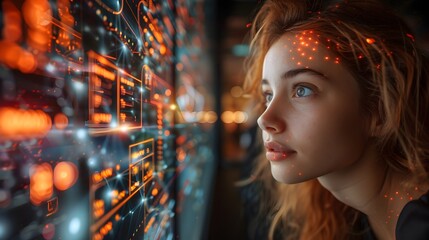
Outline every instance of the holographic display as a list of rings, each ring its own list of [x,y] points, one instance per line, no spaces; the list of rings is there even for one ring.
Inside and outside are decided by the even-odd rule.
[[[208,46],[205,37],[204,1],[104,0],[3,0],[1,4],[0,25],[1,32],[0,53],[0,239],[178,239],[200,239],[202,232],[214,168],[213,139],[209,137],[215,129],[212,125],[217,119],[213,94],[210,90],[214,80],[210,78],[211,60],[207,53]]]

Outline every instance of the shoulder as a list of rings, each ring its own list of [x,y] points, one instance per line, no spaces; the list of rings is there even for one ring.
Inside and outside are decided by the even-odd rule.
[[[429,192],[428,192],[422,196],[418,199],[408,202],[400,213],[398,221],[396,228],[396,240],[409,239],[417,240],[422,239],[429,239]]]

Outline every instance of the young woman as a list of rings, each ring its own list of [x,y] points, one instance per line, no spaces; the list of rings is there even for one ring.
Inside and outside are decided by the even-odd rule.
[[[429,239],[429,65],[421,52],[417,49],[415,37],[400,18],[385,6],[374,0],[316,1],[291,0],[268,0],[263,4],[252,25],[251,35],[252,39],[246,83],[247,89],[260,98],[262,108],[258,123],[261,129],[265,148],[265,159],[259,163],[255,176],[266,176],[265,171],[271,171],[271,176],[265,179],[268,183],[272,177],[282,184],[270,187],[274,215],[269,235],[270,240],[280,228],[284,239]]]

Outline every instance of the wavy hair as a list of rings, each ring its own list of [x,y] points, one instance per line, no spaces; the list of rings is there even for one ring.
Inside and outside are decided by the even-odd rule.
[[[311,30],[322,38],[329,39],[332,45],[331,51],[340,56],[342,62],[353,75],[358,83],[362,93],[361,106],[367,114],[381,123],[381,128],[375,138],[377,148],[391,169],[409,174],[411,177],[403,184],[407,186],[428,184],[429,158],[429,140],[428,117],[429,105],[428,62],[418,48],[411,30],[395,12],[376,0],[346,0],[342,1],[268,0],[261,7],[255,17],[250,30],[250,53],[246,61],[246,80],[244,86],[247,91],[263,103],[260,87],[263,60],[271,45],[285,33],[300,33]],[[264,181],[271,200],[276,199],[271,208],[274,212],[269,235],[272,240],[276,229],[288,229],[286,235],[293,239],[346,239],[359,238],[359,233],[354,230],[358,217],[358,212],[337,200],[315,180],[292,185],[275,183],[271,175],[267,174],[269,162],[262,158],[255,167],[254,176]],[[259,107],[262,113],[263,108],[262,103]]]

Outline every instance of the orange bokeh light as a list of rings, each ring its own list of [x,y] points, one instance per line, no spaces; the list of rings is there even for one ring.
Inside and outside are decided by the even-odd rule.
[[[18,140],[35,137],[42,137],[46,135],[50,130],[52,125],[52,121],[50,117],[44,112],[40,110],[28,110],[7,107],[3,108],[0,108],[0,139],[5,138],[5,139]]]
[[[52,196],[53,192],[53,179],[52,166],[47,163],[43,163],[39,165],[33,165],[30,169],[30,200],[34,205],[38,205],[47,200]]]
[[[24,73],[30,73],[36,70],[37,64],[35,57],[30,53],[26,51],[22,51],[19,57],[17,64],[20,71]]]
[[[62,191],[66,190],[72,186],[73,186],[76,181],[77,181],[78,175],[78,170],[74,163],[70,162],[60,162],[55,166],[54,171],[54,184],[57,189]]]
[[[55,115],[54,119],[54,123],[56,128],[61,130],[66,128],[68,125],[68,119],[66,115],[62,113],[59,113]]]

